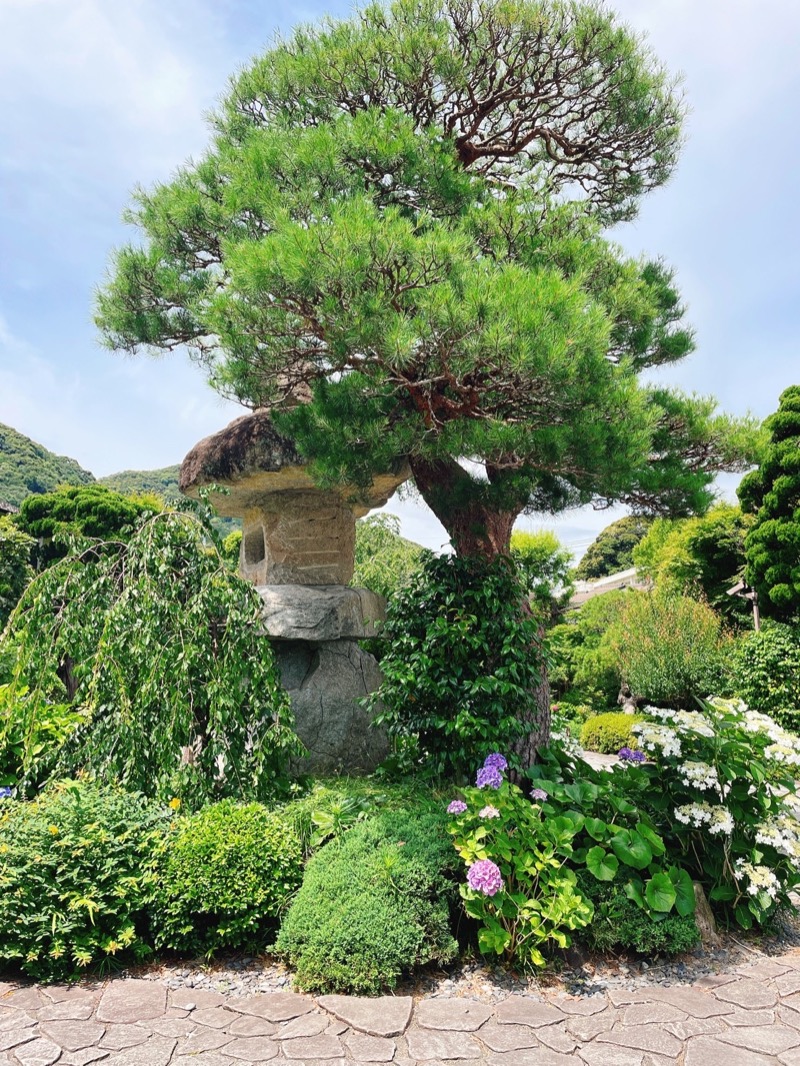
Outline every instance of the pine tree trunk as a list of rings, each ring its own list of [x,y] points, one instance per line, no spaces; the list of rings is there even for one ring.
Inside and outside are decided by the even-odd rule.
[[[453,460],[422,460],[413,458],[410,463],[416,486],[425,501],[447,531],[457,555],[462,558],[482,558],[487,560],[509,555],[511,535],[515,521],[524,508],[526,500],[504,501],[505,507],[492,506],[491,486],[487,487],[486,498],[481,499],[473,479]],[[530,709],[526,717],[529,728],[514,746],[523,769],[530,767],[536,761],[536,749],[548,743],[550,735],[550,689],[546,665],[541,663],[541,682],[531,693]],[[520,604],[521,611],[530,611],[529,603]],[[495,486],[499,478],[495,474]]]

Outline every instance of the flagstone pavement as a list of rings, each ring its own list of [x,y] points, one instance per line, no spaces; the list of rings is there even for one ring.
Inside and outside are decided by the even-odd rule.
[[[161,981],[119,978],[71,987],[0,984],[0,1066],[84,1066],[96,1062],[108,1066],[241,1066],[245,1063],[303,1066],[394,1063],[398,1066],[758,1066],[800,1066],[800,949],[733,970],[730,974],[707,976],[693,985],[660,986],[581,997],[555,992],[511,996],[493,1005],[456,996],[414,1000],[409,996],[362,998],[332,995],[313,997],[286,991],[239,996],[189,988],[171,991]]]

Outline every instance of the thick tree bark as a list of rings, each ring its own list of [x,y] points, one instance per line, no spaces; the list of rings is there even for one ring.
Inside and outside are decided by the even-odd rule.
[[[524,508],[526,499],[512,500],[504,499],[501,508],[492,503],[490,487],[482,500],[476,489],[476,483],[455,460],[421,460],[413,457],[410,463],[416,486],[428,505],[447,531],[457,555],[462,558],[478,557],[489,560],[510,554],[510,540],[515,521]],[[549,741],[551,720],[549,682],[546,665],[542,662],[540,683],[531,693],[531,701],[526,723],[530,727],[514,746],[523,769],[530,767],[536,761],[536,749]],[[522,603],[521,610],[530,610],[528,603]],[[495,486],[500,477],[495,474]]]
[[[421,460],[413,457],[410,463],[416,486],[428,505],[447,531],[459,558],[482,557],[488,559],[509,554],[511,533],[515,522],[524,505],[501,510],[490,507],[487,500],[481,500],[476,492],[476,483],[455,460]]]

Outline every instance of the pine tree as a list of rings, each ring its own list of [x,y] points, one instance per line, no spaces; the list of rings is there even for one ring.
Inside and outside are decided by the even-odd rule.
[[[352,19],[298,30],[238,75],[213,120],[214,141],[199,162],[186,164],[171,182],[137,194],[127,218],[141,230],[145,245],[121,249],[98,301],[98,323],[110,347],[161,352],[185,345],[205,367],[213,387],[252,406],[268,406],[313,463],[320,481],[360,484],[401,457],[409,461],[417,487],[463,556],[505,554],[520,511],[555,511],[581,503],[627,502],[640,511],[683,515],[707,508],[715,471],[742,468],[751,426],[714,415],[714,402],[641,384],[640,372],[679,361],[693,346],[671,271],[661,262],[632,260],[604,234],[606,226],[634,217],[641,197],[668,180],[677,159],[684,106],[672,80],[637,37],[599,3],[555,0],[397,0],[388,8],[373,3]]]

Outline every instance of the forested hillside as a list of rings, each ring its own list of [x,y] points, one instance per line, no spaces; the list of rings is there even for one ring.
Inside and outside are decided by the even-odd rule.
[[[97,482],[105,487],[124,494],[156,494],[169,503],[181,497],[178,486],[179,464],[160,469],[136,471],[128,470],[96,479],[92,473],[84,469],[72,458],[56,455],[43,446],[8,426],[0,424],[0,499],[18,506],[27,495],[49,492],[62,485],[79,485]],[[219,517],[213,522],[222,536],[242,526],[239,520]]]
[[[7,425],[0,424],[0,498],[18,506],[25,497],[33,493],[49,492],[63,484],[78,485],[95,482],[93,474],[83,468],[72,458],[57,455]]]

